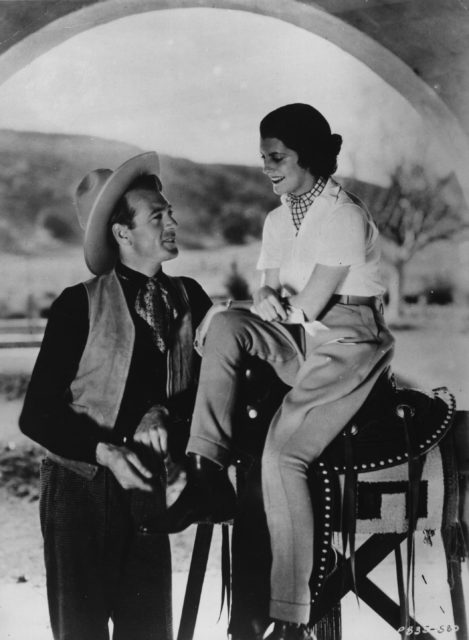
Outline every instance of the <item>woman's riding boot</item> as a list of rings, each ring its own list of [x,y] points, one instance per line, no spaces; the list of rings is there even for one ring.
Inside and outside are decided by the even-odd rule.
[[[214,523],[227,521],[233,518],[236,505],[236,494],[227,474],[227,471],[212,461],[197,454],[188,454],[188,463],[186,468],[187,478],[186,485],[177,499],[169,508],[163,521],[164,532],[175,533],[183,530],[193,523]]]
[[[228,632],[228,636],[229,640],[263,640],[265,632],[272,622],[268,619],[251,617],[248,619],[243,619],[241,624],[239,620],[234,628],[232,628],[233,616],[233,612],[231,614],[230,626]]]
[[[287,622],[277,621],[272,632],[267,636],[265,640],[314,640],[315,637],[310,626],[303,624],[298,624]]]

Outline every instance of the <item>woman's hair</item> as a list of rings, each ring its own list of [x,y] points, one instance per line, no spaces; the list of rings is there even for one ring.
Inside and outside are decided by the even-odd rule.
[[[313,176],[327,178],[337,170],[337,157],[342,145],[342,137],[337,134],[332,134],[329,124],[322,114],[309,104],[295,103],[280,107],[266,115],[260,123],[260,132],[261,138],[276,138],[282,141],[284,145],[298,154],[298,162],[300,166],[310,171]]]

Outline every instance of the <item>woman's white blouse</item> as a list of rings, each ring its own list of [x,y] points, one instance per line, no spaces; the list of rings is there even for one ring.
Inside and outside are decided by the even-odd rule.
[[[304,288],[316,264],[335,266],[350,266],[349,272],[335,293],[349,295],[374,296],[383,294],[385,290],[382,284],[379,268],[380,256],[378,241],[379,234],[376,225],[365,207],[358,199],[344,191],[334,180],[329,179],[323,191],[315,200],[305,215],[298,234],[293,224],[290,211],[285,203],[269,213],[265,221],[260,255],[257,266],[258,270],[279,269],[280,282],[286,293],[291,294],[297,293]]]

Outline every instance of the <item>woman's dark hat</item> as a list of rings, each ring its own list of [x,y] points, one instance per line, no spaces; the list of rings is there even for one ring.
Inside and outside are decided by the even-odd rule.
[[[116,248],[110,242],[108,225],[111,215],[117,203],[135,179],[142,175],[155,175],[159,177],[160,169],[159,159],[156,152],[146,152],[128,160],[114,171],[107,169],[97,169],[86,175],[77,188],[75,196],[75,204],[80,225],[85,231],[84,246],[85,262],[92,273],[99,275],[109,272],[114,267],[117,256]]]

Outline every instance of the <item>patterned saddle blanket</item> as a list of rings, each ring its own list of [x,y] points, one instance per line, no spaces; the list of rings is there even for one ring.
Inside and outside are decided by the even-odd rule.
[[[408,466],[407,463],[396,466],[358,474],[356,493],[356,534],[403,533],[408,532],[409,522],[409,500],[408,491],[409,485]],[[416,530],[430,530],[441,529],[446,486],[443,468],[442,454],[439,447],[434,447],[426,456],[419,483]],[[344,476],[340,475],[339,480],[341,493],[343,494],[344,484]],[[340,530],[339,523],[335,522],[335,529]]]

